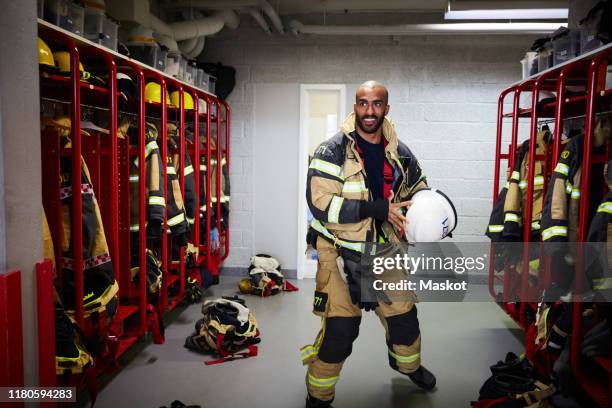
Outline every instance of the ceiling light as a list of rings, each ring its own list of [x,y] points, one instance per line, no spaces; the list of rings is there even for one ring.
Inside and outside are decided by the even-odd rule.
[[[552,19],[568,19],[568,8],[546,9],[509,9],[479,10],[450,10],[450,5],[448,10],[446,11],[444,16],[445,20],[516,20],[527,19],[531,20]]]
[[[518,33],[527,34],[548,34],[563,26],[568,26],[564,23],[537,22],[500,23],[492,22],[470,23],[448,23],[426,24],[384,25],[361,25],[357,26],[347,25],[306,25],[293,19],[289,25],[294,33],[326,35],[359,35],[364,36],[375,35],[447,35],[451,33],[461,35],[504,34]]]

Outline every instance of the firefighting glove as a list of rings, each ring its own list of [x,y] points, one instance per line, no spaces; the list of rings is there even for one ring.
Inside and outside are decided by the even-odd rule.
[[[342,249],[341,256],[343,261],[346,278],[352,303],[367,311],[375,310],[378,306],[380,300],[389,305],[391,302],[384,291],[374,289],[374,283],[375,277],[371,269],[366,265],[362,265],[360,255],[351,251]]]
[[[201,300],[202,296],[202,292],[201,287],[197,280],[188,276],[186,284],[186,288],[187,298],[190,303],[197,303]]]

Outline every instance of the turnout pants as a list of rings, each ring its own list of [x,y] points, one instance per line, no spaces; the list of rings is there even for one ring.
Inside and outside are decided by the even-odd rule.
[[[310,395],[320,400],[329,401],[334,398],[335,388],[343,363],[351,353],[353,342],[358,336],[362,310],[352,303],[347,283],[343,280],[337,262],[338,253],[332,244],[319,237],[317,241],[318,265],[313,313],[322,317],[322,327],[314,343],[301,348],[302,363],[308,366],[306,381],[307,389]],[[395,370],[403,374],[410,374],[420,367],[420,333],[416,307],[411,293],[406,291],[406,300],[394,301],[389,305],[379,301],[379,306],[375,310],[385,330],[389,365]],[[394,299],[399,298],[395,293]]]

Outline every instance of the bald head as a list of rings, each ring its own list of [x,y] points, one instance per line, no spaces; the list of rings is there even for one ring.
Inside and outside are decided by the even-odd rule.
[[[357,90],[356,95],[356,100],[359,100],[359,95],[363,93],[367,90],[383,91],[384,98],[384,102],[388,104],[388,91],[386,87],[381,83],[375,80],[368,80],[360,85]]]
[[[356,94],[356,101],[354,105],[355,120],[356,126],[361,136],[368,135],[373,135],[374,139],[380,138],[381,133],[381,129],[385,116],[389,112],[388,97],[388,92],[385,86],[375,80],[371,80],[365,82],[358,87]]]

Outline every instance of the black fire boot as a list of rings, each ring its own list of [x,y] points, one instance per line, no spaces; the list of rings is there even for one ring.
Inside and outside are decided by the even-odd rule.
[[[428,391],[430,391],[434,389],[436,385],[436,378],[431,372],[421,365],[416,371],[408,374],[409,378],[418,386]]]
[[[330,403],[334,400],[326,401],[320,400],[310,395],[308,395],[305,407],[308,408],[333,408],[332,404]]]

